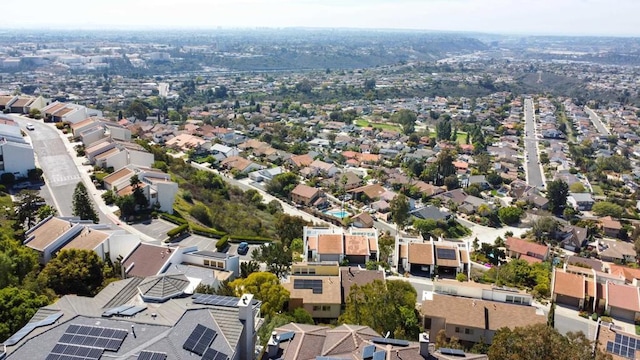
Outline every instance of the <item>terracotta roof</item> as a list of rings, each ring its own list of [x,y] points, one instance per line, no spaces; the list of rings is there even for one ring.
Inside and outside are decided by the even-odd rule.
[[[76,110],[77,109],[71,108],[62,108],[54,112],[52,115],[57,117],[61,117],[66,115]]]
[[[421,311],[425,316],[435,318],[446,318],[446,325],[458,325],[482,329],[486,328],[490,330],[497,330],[503,327],[513,328],[526,326],[541,323],[546,323],[546,316],[537,314],[535,307],[489,301],[437,294],[433,294],[433,300],[427,300],[423,302]],[[485,324],[485,308],[487,313],[487,324]]]
[[[86,119],[81,121],[70,125],[71,129],[74,130],[81,127],[98,122],[93,118],[88,118]]]
[[[289,159],[295,166],[300,167],[309,166],[314,161],[312,157],[307,154],[293,156]]]
[[[554,294],[565,295],[574,298],[583,299],[585,296],[585,280],[584,276],[564,272],[556,269],[555,272],[555,277],[553,286]]]
[[[311,237],[308,237],[308,246],[309,250],[317,250],[318,238],[315,236]]]
[[[344,240],[345,251],[345,255],[369,255],[368,243],[367,238],[363,236],[349,235],[345,235]]]
[[[113,185],[112,184],[115,182],[123,178],[128,176],[133,175],[133,171],[130,169],[125,167],[117,171],[106,176],[103,180],[104,183]]]
[[[408,259],[408,245],[406,244],[403,244],[399,245],[400,258],[406,259],[407,257]]]
[[[626,280],[626,281],[631,282],[635,279],[640,279],[640,269],[631,268],[615,264],[610,264],[609,266],[612,274],[615,274],[623,276]]]
[[[622,227],[620,222],[616,220],[615,220],[610,216],[605,216],[607,217],[600,218],[600,222],[601,222],[603,227],[606,228],[616,230],[620,230]]]
[[[355,215],[351,218],[354,221],[358,220],[366,227],[372,227],[374,224],[374,220],[369,213],[365,212],[362,212],[362,213]]]
[[[54,240],[69,230],[73,225],[68,221],[60,219],[56,217],[53,217],[41,224],[37,228],[27,235],[27,239],[34,237],[25,244],[29,247],[40,251],[44,251],[46,247],[50,245]]]
[[[52,104],[49,108],[45,110],[45,114],[52,114],[59,110],[60,109],[66,106],[66,104],[62,103],[58,103],[56,104]]]
[[[13,96],[0,96],[0,105],[5,106],[15,97]]]
[[[127,272],[127,277],[146,277],[158,275],[169,259],[170,255],[170,249],[162,246],[141,243],[123,262],[123,267]]]
[[[92,154],[94,153],[98,154],[105,150],[103,149],[113,144],[111,141],[105,140],[104,141],[100,141],[96,144],[86,148],[85,152],[88,154]]]
[[[225,159],[220,162],[221,166],[228,168],[234,168],[240,171],[244,170],[252,164],[250,160],[243,158],[239,156],[232,156],[230,157]]]
[[[408,261],[410,264],[427,265],[434,265],[433,245],[429,243],[417,243],[413,242],[408,245]]]
[[[512,237],[508,237],[506,241],[506,245],[509,250],[515,252],[519,254],[532,256],[534,255],[538,255],[542,257],[546,256],[548,250],[548,246],[538,244],[531,242],[518,238]]]
[[[317,194],[320,190],[320,189],[302,184],[298,184],[291,192],[292,196],[294,194],[303,198],[311,199],[312,198],[317,195]]]
[[[343,254],[343,234],[319,234],[318,237],[318,254]]]
[[[102,243],[110,236],[108,233],[93,229],[85,228],[81,233],[63,247],[63,249],[94,250],[98,245]]]
[[[27,97],[21,97],[23,98],[18,98],[15,102],[11,104],[11,107],[24,107],[26,106],[35,100],[35,99]]]
[[[640,312],[640,301],[637,286],[617,284],[611,282],[607,282],[607,302],[609,306],[620,308],[637,312]]]
[[[368,238],[369,247],[370,251],[375,252],[379,251],[378,250],[378,245],[376,239],[372,237]]]
[[[372,185],[367,185],[350,190],[349,192],[358,193],[364,193],[369,199],[373,199],[377,198],[381,195],[387,191],[387,190],[383,188],[380,184],[370,184]]]
[[[522,260],[523,260],[530,264],[540,263],[544,260],[531,256],[527,255],[520,255],[519,259]]]
[[[120,149],[116,148],[113,148],[109,150],[101,153],[96,156],[95,155],[95,160],[100,160],[108,158],[110,156],[120,152]]]

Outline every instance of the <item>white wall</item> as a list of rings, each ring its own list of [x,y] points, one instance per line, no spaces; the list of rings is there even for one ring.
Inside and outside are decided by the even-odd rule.
[[[113,167],[113,169],[117,170],[122,168],[126,166],[127,164],[127,155],[125,151],[121,151],[115,154],[114,154],[106,159],[106,164],[105,162],[106,167]]]
[[[143,151],[131,150],[127,149],[126,152],[128,152],[129,158],[129,163],[138,166],[149,167],[153,164],[154,160],[153,154]]]
[[[129,256],[129,255],[138,245],[141,242],[138,236],[133,234],[130,234],[124,231],[120,231],[117,233],[115,233],[109,237],[105,243],[103,243],[103,249],[104,253],[109,253],[111,261],[113,262],[117,261],[118,256],[122,256],[123,259]],[[104,258],[104,254],[100,255]]]
[[[108,128],[110,132],[111,136],[112,139],[117,140],[126,141],[130,141],[131,139],[131,131],[125,128],[122,128],[109,126]]]
[[[153,185],[156,186],[157,190],[158,201],[160,205],[160,210],[169,213],[173,213],[173,206],[178,189],[178,185],[173,182],[158,182]]]
[[[98,129],[93,129],[90,131],[85,132],[80,135],[82,141],[85,146],[86,147],[93,143],[98,141],[103,138],[105,138],[104,131],[100,128],[96,128]]]
[[[0,146],[3,157],[4,165],[4,170],[0,170],[0,173],[7,172],[14,173],[18,177],[28,177],[28,171],[35,168],[35,160],[32,147],[28,144],[21,144],[8,142]]]
[[[44,249],[43,255],[41,258],[43,266],[50,261],[53,253],[57,251],[69,242],[74,237],[84,229],[84,224],[74,224],[70,229],[61,235],[52,242]]]

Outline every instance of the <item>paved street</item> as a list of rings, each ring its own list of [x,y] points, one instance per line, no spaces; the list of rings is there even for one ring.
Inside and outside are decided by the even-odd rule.
[[[524,106],[525,128],[525,136],[524,140],[525,150],[525,166],[527,183],[536,187],[545,185],[541,164],[539,162],[538,150],[537,146],[538,140],[536,137],[535,124],[535,115],[533,101],[531,98],[525,99]]]
[[[600,134],[603,135],[611,135],[610,131],[606,128],[604,124],[601,120],[599,116],[591,109],[589,107],[585,106],[584,110],[588,114],[590,119],[592,123]]]

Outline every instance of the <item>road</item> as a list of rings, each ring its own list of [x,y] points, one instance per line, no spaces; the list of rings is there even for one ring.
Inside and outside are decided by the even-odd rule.
[[[158,86],[159,96],[163,97],[167,97],[169,90],[169,84],[167,83],[159,83]]]
[[[599,116],[591,109],[589,107],[585,106],[584,108],[585,112],[589,115],[590,120],[597,130],[601,135],[611,135],[610,131],[606,128],[604,124],[601,120]]]
[[[72,205],[73,193],[77,184],[82,181],[81,175],[69,150],[61,138],[58,130],[50,124],[46,124],[42,122],[16,115],[11,116],[24,129],[27,123],[32,123],[35,129],[34,131],[23,130],[30,136],[34,150],[39,166],[43,171],[44,176],[47,189],[54,203],[53,205],[58,209],[58,214],[62,216],[72,216]],[[100,213],[100,221],[103,223],[111,223],[103,213]]]
[[[538,148],[538,139],[536,138],[535,123],[535,115],[533,101],[531,98],[525,99],[524,106],[525,128],[525,136],[524,140],[525,150],[525,166],[527,183],[532,186],[536,187],[545,186],[545,180],[543,176],[543,172],[539,161]]]

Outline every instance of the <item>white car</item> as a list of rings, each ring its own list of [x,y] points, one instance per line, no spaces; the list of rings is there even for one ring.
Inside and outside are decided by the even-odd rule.
[[[32,123],[28,123],[26,126],[26,129],[31,131],[35,130],[35,128],[33,124]]]

